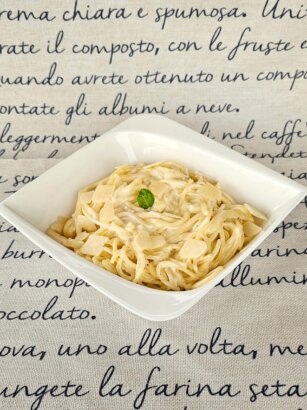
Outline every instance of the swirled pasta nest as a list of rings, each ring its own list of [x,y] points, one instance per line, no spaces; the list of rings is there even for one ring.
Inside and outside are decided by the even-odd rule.
[[[238,204],[226,193],[222,191],[219,183],[214,183],[198,172],[192,171],[180,164],[172,162],[160,162],[147,165],[141,164],[119,166],[108,176],[83,188],[78,194],[75,210],[71,217],[59,217],[57,221],[50,226],[47,233],[57,241],[93,263],[127,280],[156,289],[180,291],[193,289],[203,285],[223,270],[224,265],[262,230],[261,226],[266,219],[265,215],[248,204]],[[139,191],[144,188],[150,190],[155,198],[153,206],[145,210],[138,205],[137,198]]]

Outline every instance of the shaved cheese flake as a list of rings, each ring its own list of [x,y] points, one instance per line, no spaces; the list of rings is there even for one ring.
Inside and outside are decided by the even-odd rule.
[[[95,256],[99,256],[101,253],[105,244],[108,240],[108,238],[103,236],[91,235],[84,244],[81,249],[81,252],[87,255]]]
[[[92,200],[94,202],[105,202],[112,197],[113,193],[114,193],[115,187],[114,185],[98,185],[95,190],[93,195]]]
[[[252,215],[258,218],[263,220],[267,220],[267,217],[261,212],[250,205],[245,203],[244,205]]]
[[[153,211],[163,212],[165,210],[166,206],[165,202],[159,199],[156,199],[152,208]]]
[[[215,186],[208,182],[202,186],[200,187],[199,192],[207,199],[215,201],[217,200],[221,200],[221,192],[218,186]]]
[[[145,231],[142,231],[137,234],[135,238],[135,242],[139,249],[144,250],[150,250],[159,248],[163,246],[166,242],[163,236],[159,235],[149,235],[149,233]]]
[[[88,232],[93,232],[97,230],[97,226],[86,216],[82,215],[78,215],[76,222],[76,223],[80,225],[81,228]]]
[[[89,233],[84,231],[82,232],[75,237],[75,240],[78,241],[83,241],[88,238],[89,234]]]
[[[157,181],[152,181],[149,187],[149,189],[154,195],[158,197],[162,197],[163,195],[168,189],[169,188],[167,184],[163,182]]]
[[[83,204],[84,203],[90,203],[92,199],[94,192],[95,191],[90,191],[86,192],[81,192],[79,195],[80,202]]]
[[[256,235],[260,232],[262,231],[261,227],[253,223],[248,221],[249,222],[245,222],[243,226],[244,234],[248,237],[252,237]]]
[[[97,213],[92,207],[87,204],[83,204],[82,209],[82,210],[86,217],[87,216],[91,218],[96,219],[98,218],[98,214]]]
[[[113,220],[115,215],[113,203],[111,200],[109,200],[105,202],[105,204],[100,211],[99,215],[99,219],[100,221],[105,223],[110,222]]]
[[[193,239],[189,239],[184,242],[184,244],[179,252],[179,256],[183,259],[189,259],[196,258],[204,254],[207,250],[207,245],[204,241]]]

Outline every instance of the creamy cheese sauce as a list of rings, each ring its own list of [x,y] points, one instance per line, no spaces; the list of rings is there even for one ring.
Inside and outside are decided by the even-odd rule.
[[[141,285],[163,290],[189,290],[203,285],[223,270],[223,265],[227,262],[262,230],[261,226],[266,219],[265,215],[248,204],[237,204],[229,195],[222,191],[219,184],[208,180],[205,176],[175,162],[161,162],[147,165],[142,164],[122,166],[117,168],[107,177],[84,188],[79,192],[75,210],[71,217],[59,217],[57,221],[51,225],[47,232],[53,238],[86,259],[117,275]],[[137,199],[140,189],[149,189],[154,196],[154,202],[152,208],[144,209],[139,206]]]

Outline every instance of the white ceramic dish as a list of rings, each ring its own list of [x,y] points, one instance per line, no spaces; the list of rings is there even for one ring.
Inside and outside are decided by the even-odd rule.
[[[273,230],[299,202],[306,194],[306,188],[261,165],[254,161],[175,122],[160,116],[142,115],[129,119],[59,163],[35,180],[0,204],[0,213],[34,243],[71,271],[113,300],[137,315],[150,320],[168,320],[179,316],[191,307],[251,253]],[[149,163],[162,160],[175,160],[203,173],[220,182],[223,190],[230,193],[236,200],[247,202],[263,211],[268,217],[268,221],[262,233],[228,263],[220,275],[201,288],[183,292],[158,291],[132,283],[105,270],[86,260],[59,244],[44,233],[47,227],[60,215],[68,215],[72,213],[77,193],[83,186],[111,172],[115,166],[128,163],[145,162]]]

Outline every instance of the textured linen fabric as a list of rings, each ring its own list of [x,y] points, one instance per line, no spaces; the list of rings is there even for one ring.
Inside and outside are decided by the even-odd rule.
[[[247,259],[228,277],[185,314],[169,322],[149,322],[130,313],[78,279],[1,219],[0,229],[0,409],[30,409],[123,410],[136,408],[170,410],[241,410],[258,409],[291,410],[306,409],[307,397],[306,204],[303,200],[286,219],[284,223],[261,244],[260,251]],[[215,18],[167,19],[164,30],[155,20],[157,8],[220,8],[227,5],[211,1],[125,2],[78,1],[77,5],[82,11],[124,6],[134,14],[125,20],[121,19],[62,21],[64,10],[73,10],[74,2],[51,1],[1,2],[1,11],[23,9],[41,12],[46,9],[56,18],[50,22],[35,20],[9,20],[4,13],[0,18],[1,44],[34,43],[42,50],[36,54],[16,55],[0,52],[1,75],[10,76],[27,75],[46,76],[52,63],[57,62],[57,74],[64,78],[63,85],[0,85],[0,185],[2,200],[82,146],[123,120],[130,115],[98,115],[99,108],[112,105],[118,93],[126,94],[126,104],[137,106],[147,105],[159,107],[164,103],[168,110],[166,115],[238,151],[306,185],[306,86],[303,78],[298,79],[290,91],[292,80],[256,81],[257,73],[278,70],[292,72],[306,68],[306,50],[300,46],[306,38],[306,18],[293,18],[302,2],[291,1],[292,17],[274,18],[260,16],[265,2],[228,1],[227,8],[238,7],[247,17],[225,18],[220,22]],[[84,55],[71,53],[72,44],[104,44],[137,42],[141,40],[154,43],[159,52],[131,56],[116,53],[110,65],[110,55]],[[135,84],[135,76],[144,74],[149,70],[170,74],[206,72],[215,74],[212,82],[189,84]],[[247,25],[252,31],[245,36],[251,41],[265,42],[283,39],[296,46],[291,51],[264,53],[240,49],[234,59],[226,58]],[[124,75],[128,82],[122,85],[71,85],[75,75],[108,74],[113,72]],[[31,105],[52,104],[60,111],[56,116],[8,113],[6,106],[24,103]],[[91,115],[74,115],[68,125],[66,109],[74,105],[83,92]],[[226,104],[238,109],[223,113],[196,112],[197,104]],[[220,39],[229,49],[219,52],[209,51],[208,45],[214,32],[220,25],[222,29]],[[168,52],[168,44],[180,41],[194,41],[203,49]],[[62,54],[47,54],[46,47],[48,40],[53,44],[59,30],[63,30]],[[221,73],[245,73],[247,81],[220,82]],[[73,308],[89,312],[86,319],[64,319]],[[48,318],[26,319],[27,315],[37,311],[42,313],[49,303]],[[142,7],[149,14],[144,19],[136,18],[137,10]],[[289,2],[277,2],[276,14],[285,7],[290,7]],[[175,113],[180,104],[191,110],[185,114]]]

